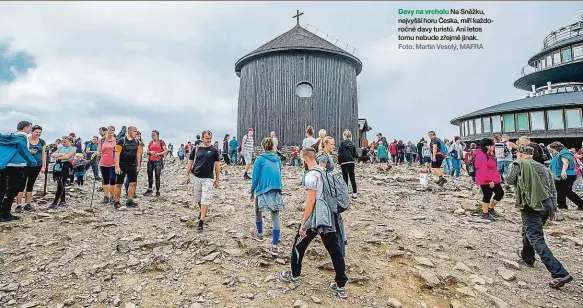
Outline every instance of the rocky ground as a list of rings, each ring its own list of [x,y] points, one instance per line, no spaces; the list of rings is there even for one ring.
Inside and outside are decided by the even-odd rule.
[[[263,251],[264,244],[253,241],[249,236],[254,227],[254,210],[247,194],[250,183],[243,180],[241,167],[231,167],[222,179],[209,213],[208,226],[202,234],[196,233],[192,219],[198,217],[198,210],[190,200],[191,192],[184,182],[183,170],[171,161],[163,174],[163,197],[139,197],[139,209],[116,210],[101,204],[102,194],[97,192],[95,202],[90,206],[92,182],[81,192],[69,193],[69,207],[52,212],[42,210],[24,214],[22,221],[0,225],[0,306],[7,307],[306,307],[581,307],[583,281],[580,277],[583,269],[583,213],[572,210],[565,213],[565,219],[546,226],[547,239],[553,252],[575,277],[575,281],[559,291],[547,287],[550,276],[539,261],[532,269],[518,264],[516,251],[520,244],[520,218],[509,193],[499,208],[503,218],[495,222],[484,222],[476,215],[476,202],[481,196],[468,179],[452,180],[442,188],[431,185],[425,189],[419,186],[418,168],[398,166],[383,174],[371,165],[358,165],[359,196],[345,215],[348,237],[347,255],[349,283],[349,299],[333,298],[327,288],[334,275],[324,246],[317,240],[311,245],[304,260],[303,281],[298,287],[278,280],[278,272],[289,267],[291,245],[300,220],[304,193],[300,183],[301,169],[285,166],[284,179],[286,209],[282,214],[280,258],[272,258]],[[145,172],[141,172],[138,191],[142,194],[146,183]],[[45,208],[54,191],[51,185],[48,194],[38,207]],[[268,214],[265,229],[270,231],[270,218]]]

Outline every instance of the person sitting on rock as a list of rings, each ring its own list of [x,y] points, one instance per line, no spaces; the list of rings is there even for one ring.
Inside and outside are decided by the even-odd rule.
[[[533,266],[535,259],[535,252],[538,254],[546,268],[550,272],[553,279],[549,284],[552,288],[559,289],[574,279],[554,256],[545,242],[543,226],[549,217],[553,221],[557,208],[557,191],[551,174],[545,166],[533,160],[534,150],[531,146],[519,146],[517,153],[517,160],[512,163],[512,167],[506,179],[506,183],[516,187],[516,200],[515,207],[521,211],[522,223],[522,236],[523,248],[518,251],[520,259],[528,265]]]
[[[264,151],[255,161],[253,167],[254,175],[252,179],[251,190],[250,188],[251,199],[255,204],[255,218],[257,230],[251,233],[251,237],[257,241],[263,241],[263,232],[262,212],[271,212],[273,228],[272,232],[273,236],[272,247],[266,249],[266,251],[275,257],[278,255],[278,247],[280,231],[280,225],[279,212],[283,209],[284,205],[282,197],[282,181],[281,177],[282,163],[280,158],[273,152],[274,148],[274,143],[272,138],[265,138],[261,145]]]

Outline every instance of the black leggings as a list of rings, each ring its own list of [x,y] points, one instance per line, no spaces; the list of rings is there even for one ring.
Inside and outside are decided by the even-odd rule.
[[[224,162],[228,165],[230,165],[230,161],[229,154],[223,154]]]
[[[7,167],[0,171],[0,217],[7,217],[11,216],[11,210],[12,204],[14,200],[18,193],[23,191],[25,184],[23,180],[24,176],[24,167]]]
[[[557,204],[558,208],[563,209],[567,209],[568,207],[566,201],[567,198],[576,205],[579,209],[583,209],[583,201],[573,190],[573,184],[577,178],[576,175],[570,175],[564,180],[555,180],[554,182],[556,187],[557,193]]]
[[[495,184],[494,188],[492,188],[488,185],[487,184],[485,185],[480,185],[481,189],[483,193],[483,197],[482,202],[485,203],[490,203],[492,199],[492,195],[494,195],[493,200],[497,201],[497,202],[501,201],[504,195],[504,191],[501,185],[502,184]]]
[[[61,202],[65,202],[66,195],[65,184],[69,178],[69,174],[71,166],[69,163],[62,163],[62,167],[61,171],[57,171],[57,188],[54,199],[54,203],[56,203],[60,200]]]
[[[103,185],[107,186],[108,185],[115,185],[116,177],[115,172],[115,168],[114,166],[110,167],[106,167],[102,166],[100,168],[101,170]]]
[[[342,164],[341,167],[343,178],[347,185],[348,185],[348,179],[350,178],[353,193],[357,193],[357,188],[355,180],[355,167],[354,163],[345,163],[347,164]]]
[[[33,187],[37,179],[39,174],[40,174],[41,166],[37,166],[39,167],[25,167],[24,170],[24,180],[26,183],[26,192],[29,193],[33,191]]]
[[[162,169],[162,160],[154,161],[149,160],[147,164],[148,185],[148,189],[152,190],[153,182],[153,175],[155,175],[156,191],[160,191],[160,180]]]
[[[82,186],[84,185],[84,177],[82,176],[77,176],[76,183],[77,185]]]

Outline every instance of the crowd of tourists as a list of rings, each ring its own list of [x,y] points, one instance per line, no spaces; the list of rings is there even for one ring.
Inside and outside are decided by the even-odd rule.
[[[301,146],[292,147],[286,155],[278,149],[279,143],[275,132],[259,140],[261,150],[257,151],[252,127],[239,141],[235,136],[225,135],[221,147],[218,142],[212,142],[212,132],[207,130],[196,136],[195,143],[181,144],[177,151],[177,159],[185,169],[186,183],[192,186],[195,203],[200,207],[196,231],[203,232],[207,223],[206,218],[213,199],[213,190],[219,186],[221,170],[233,164],[244,164],[243,178],[250,181],[249,195],[255,209],[255,230],[249,235],[254,241],[264,241],[263,228],[263,213],[270,213],[272,221],[272,245],[265,251],[273,256],[279,256],[280,213],[284,208],[282,176],[283,158],[289,157],[289,165],[303,165],[302,183],[307,193],[301,222],[292,247],[290,270],[280,271],[281,280],[299,284],[303,257],[310,242],[319,235],[332,261],[336,275],[329,288],[336,296],[346,298],[345,246],[347,242],[342,213],[348,206],[350,198],[357,199],[355,168],[357,162],[381,164],[381,168],[391,165],[418,164],[434,176],[438,185],[445,186],[447,177],[460,178],[463,169],[482,190],[482,219],[495,221],[499,216],[495,209],[509,185],[516,188],[516,205],[522,213],[523,227],[523,247],[519,252],[520,259],[530,266],[535,262],[534,254],[538,254],[552,276],[551,287],[560,288],[573,279],[551,252],[545,242],[542,225],[549,219],[554,219],[557,209],[567,209],[567,197],[583,211],[583,201],[574,191],[574,187],[582,187],[581,173],[583,152],[566,149],[560,142],[553,142],[547,147],[532,142],[524,136],[514,143],[505,135],[482,140],[478,143],[463,144],[459,137],[441,140],[434,131],[428,132],[428,141],[423,138],[416,144],[394,140],[390,144],[380,132],[376,141],[369,143],[365,137],[357,147],[349,130],[344,131],[339,142],[324,129],[320,129],[316,138],[314,127],[308,126]],[[145,159],[148,184],[143,196],[161,196],[161,180],[166,158],[173,158],[173,146],[161,140],[159,131],[153,130],[147,146],[136,126],[123,127],[118,133],[113,126],[99,128],[99,135],[84,144],[72,133],[48,145],[41,137],[42,127],[23,120],[18,124],[16,133],[0,135],[0,222],[17,221],[20,217],[12,214],[13,203],[16,198],[15,214],[36,210],[31,202],[34,185],[40,174],[46,172],[50,161],[54,161],[53,180],[56,184],[56,193],[48,209],[52,210],[67,206],[66,187],[80,188],[85,185],[86,172],[92,169],[94,181],[100,183],[96,190],[103,193],[103,204],[112,204],[115,209],[121,208],[122,186],[126,193],[125,207],[136,207],[137,178]],[[330,182],[343,184],[330,186]],[[329,179],[337,176],[343,180]]]

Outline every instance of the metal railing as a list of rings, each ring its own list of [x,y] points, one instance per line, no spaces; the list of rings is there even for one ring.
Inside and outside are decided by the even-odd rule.
[[[311,32],[326,40],[336,46],[357,57],[358,57],[358,53],[356,48],[351,46],[337,38],[332,36],[325,32],[315,27],[310,24],[307,24],[302,26],[302,27]],[[314,30],[309,30],[312,29]]]
[[[581,35],[583,35],[583,20],[564,27],[550,33],[543,41],[543,46],[542,50],[548,49],[550,47],[564,40]],[[583,14],[582,17],[583,19]]]
[[[521,71],[522,76],[524,76],[532,73],[536,71],[535,67],[533,67],[527,64],[527,65],[524,66]]]

